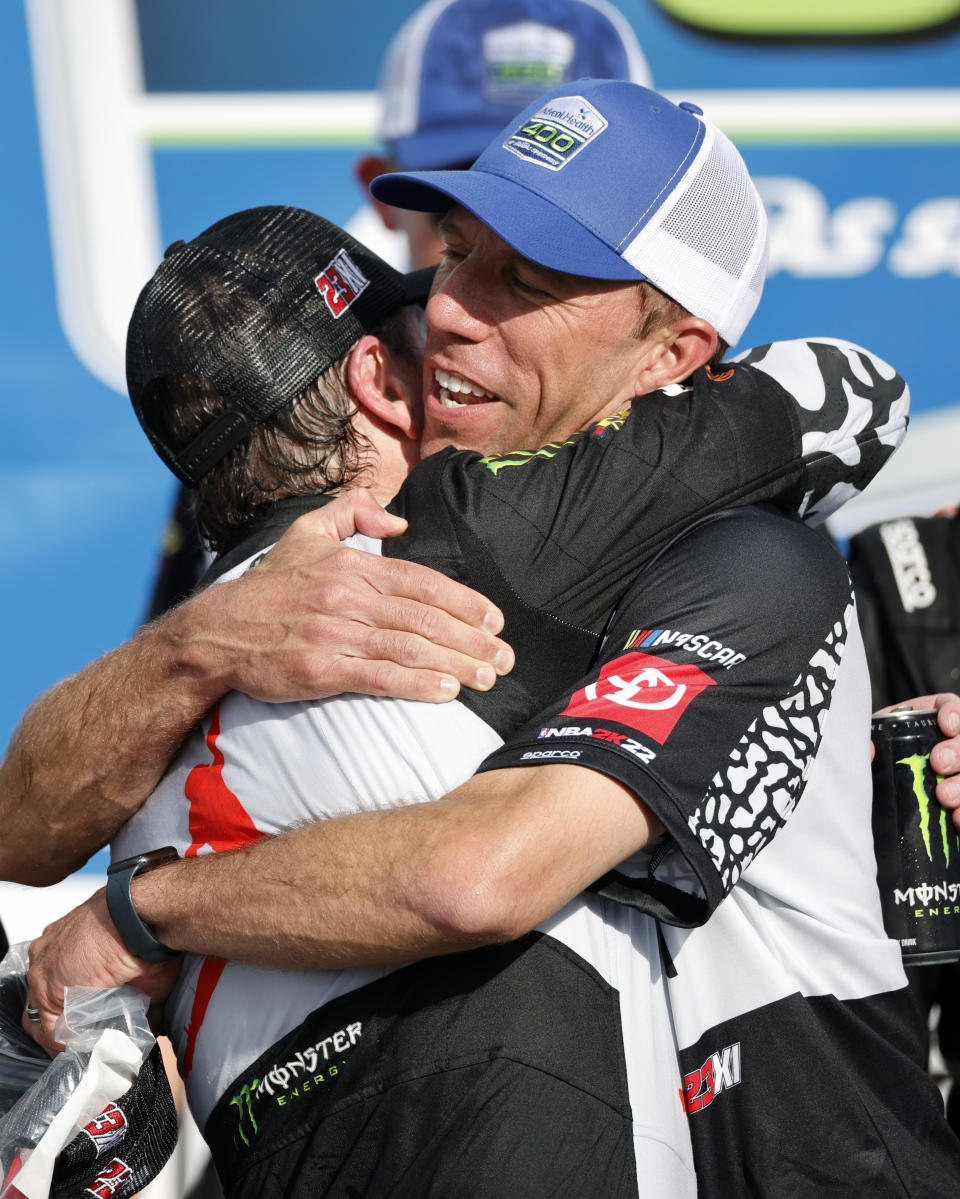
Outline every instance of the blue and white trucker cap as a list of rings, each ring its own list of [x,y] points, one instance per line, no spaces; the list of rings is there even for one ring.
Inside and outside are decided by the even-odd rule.
[[[580,77],[619,78],[650,85],[650,72],[633,30],[621,13],[605,0],[431,0],[409,18],[394,37],[385,58],[380,87],[383,112],[379,134],[402,169],[431,169],[471,163],[507,121],[549,88]]]
[[[371,189],[376,198],[399,208],[441,213],[457,203],[469,210],[518,252],[541,266],[595,279],[650,281],[694,315],[707,320],[730,345],[738,342],[762,294],[767,258],[767,222],[764,208],[740,154],[726,136],[706,120],[694,104],[675,105],[660,94],[626,81],[582,79],[553,89],[526,108],[498,134],[469,170],[393,173],[376,178]]]

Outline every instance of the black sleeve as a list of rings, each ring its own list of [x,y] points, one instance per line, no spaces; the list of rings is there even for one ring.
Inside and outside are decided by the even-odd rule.
[[[864,351],[837,342],[781,342],[749,353],[749,362],[730,364],[720,371],[699,370],[689,386],[636,399],[629,414],[620,413],[562,444],[491,458],[446,450],[426,460],[411,475],[392,507],[411,521],[409,535],[384,542],[384,553],[425,563],[483,592],[506,612],[506,636],[517,652],[517,667],[493,692],[460,697],[504,735],[589,666],[607,619],[638,569],[696,518],[732,505],[769,500],[800,512],[826,508],[868,482],[900,441],[906,424],[907,390],[901,377]]]
[[[601,881],[601,893],[675,924],[692,925],[703,921],[791,813],[819,744],[821,720],[828,706],[854,608],[846,566],[831,545],[797,520],[765,507],[734,510],[703,521],[644,570],[612,621],[599,664],[483,763],[482,769],[570,762],[614,777],[636,794],[668,830],[652,855],[640,853],[634,878],[626,869]]]

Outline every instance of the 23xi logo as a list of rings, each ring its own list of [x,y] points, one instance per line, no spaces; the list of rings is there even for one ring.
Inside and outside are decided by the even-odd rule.
[[[671,662],[655,656],[639,653],[627,653],[605,664],[596,680],[575,692],[562,714],[587,720],[612,720],[631,727],[663,744],[688,706],[704,689],[716,683],[696,666]]]

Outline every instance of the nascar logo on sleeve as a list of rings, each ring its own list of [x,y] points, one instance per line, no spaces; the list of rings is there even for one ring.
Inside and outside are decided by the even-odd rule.
[[[634,652],[620,656],[605,664],[596,680],[575,692],[560,715],[579,718],[585,721],[611,720],[630,727],[663,745],[690,703],[706,688],[715,685],[715,681],[694,665],[671,662],[652,655]]]

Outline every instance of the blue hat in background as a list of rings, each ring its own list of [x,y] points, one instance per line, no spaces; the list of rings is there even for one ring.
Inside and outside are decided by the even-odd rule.
[[[397,164],[405,169],[427,169],[471,163],[507,121],[546,90],[582,76],[626,79],[649,85],[650,73],[632,28],[620,12],[605,0],[431,0],[408,19],[390,44],[384,64],[380,89],[383,111],[380,134]]]
[[[376,179],[370,189],[376,198],[395,207],[440,213],[456,202],[469,210],[518,252],[542,266],[595,279],[650,281],[694,315],[707,319],[730,345],[738,340],[760,300],[767,262],[767,224],[765,210],[740,154],[724,134],[703,118],[696,105],[675,104],[647,88],[617,80],[578,79],[542,95],[501,130],[470,169],[387,174]]]

